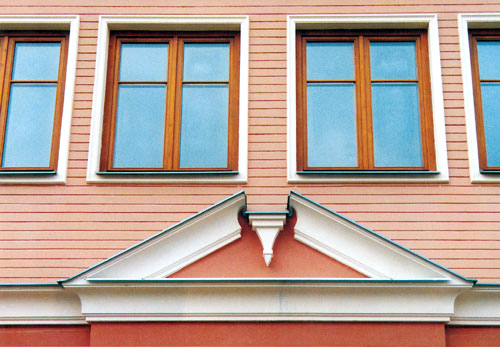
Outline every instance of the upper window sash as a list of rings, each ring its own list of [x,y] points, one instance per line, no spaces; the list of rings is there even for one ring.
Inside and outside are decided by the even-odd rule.
[[[231,32],[189,33],[152,32],[144,33],[137,32],[125,33],[111,33],[109,51],[107,87],[104,127],[101,152],[101,171],[131,172],[136,171],[236,171],[238,166],[239,60],[239,33]],[[142,121],[136,118],[145,117]]]
[[[428,96],[430,88],[426,31],[385,32],[363,31],[335,31],[331,32],[299,31],[297,35],[297,167],[299,171],[345,170],[360,171],[413,170],[432,171],[436,168],[434,150],[431,101]],[[391,100],[406,100],[409,105]]]
[[[53,172],[57,171],[65,82],[66,66],[68,51],[68,34],[59,32],[39,32],[35,33],[21,32],[10,32],[0,36],[1,62],[0,79],[3,81],[0,86],[1,101],[0,110],[0,171],[7,172],[38,172],[42,171]]]
[[[488,172],[500,171],[500,119],[498,115],[500,111],[500,75],[497,62],[500,51],[500,31],[484,30],[471,30],[469,34],[473,91],[474,97],[475,116],[477,137],[479,164],[480,170]]]

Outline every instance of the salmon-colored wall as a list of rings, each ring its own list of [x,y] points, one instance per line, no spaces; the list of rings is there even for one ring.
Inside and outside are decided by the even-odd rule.
[[[485,347],[496,347],[500,345],[500,329],[497,327],[450,327],[446,327],[446,347],[474,347],[478,346]]]
[[[275,323],[268,322],[252,323],[231,323],[227,322],[213,323],[96,323],[92,324],[91,341],[91,346],[211,346],[321,346],[364,347],[368,346],[379,347],[445,347],[444,324],[382,323]]]
[[[242,228],[242,238],[184,268],[170,276],[180,278],[215,277],[314,277],[349,278],[367,277],[358,272],[295,240],[293,236],[293,230],[296,220],[296,215],[293,215],[287,222],[282,231],[278,234],[273,249],[274,254],[270,265],[266,266],[262,253],[262,245],[257,235],[245,219],[240,216],[239,221]]]
[[[90,342],[90,326],[0,326],[0,346],[89,346]]]
[[[54,15],[79,14],[81,19],[74,107],[72,121],[68,179],[66,185],[0,185],[0,282],[52,282],[72,275],[242,189],[246,190],[250,210],[284,210],[288,193],[292,189],[462,274],[487,282],[500,282],[500,184],[471,184],[469,178],[464,109],[457,23],[457,13],[496,12],[500,9],[500,0],[479,1],[475,0],[335,0],[222,0],[218,1],[192,0],[188,2],[174,0],[18,0],[0,3],[0,15]],[[449,183],[433,184],[288,184],[286,177],[286,16],[290,14],[382,14],[387,13],[421,13],[438,14],[450,179]],[[249,136],[249,178],[247,184],[202,185],[198,184],[125,185],[121,184],[86,184],[86,176],[97,38],[98,20],[100,14],[155,15],[250,15]]]

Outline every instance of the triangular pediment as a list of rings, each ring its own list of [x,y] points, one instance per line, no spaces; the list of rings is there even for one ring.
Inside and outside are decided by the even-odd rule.
[[[105,281],[160,281],[178,278],[272,278],[319,278],[352,280],[416,282],[422,281],[460,285],[471,284],[469,280],[441,266],[317,203],[292,190],[288,200],[288,215],[274,246],[274,262],[267,268],[262,258],[262,251],[251,228],[243,215],[253,214],[250,219],[260,212],[246,212],[246,197],[244,192],[240,192],[94,266],[71,278],[61,281],[64,285],[83,285]],[[301,256],[310,257],[302,272],[296,270]],[[247,253],[251,250],[262,260],[259,264],[251,262]],[[247,236],[241,240],[242,226]],[[265,214],[267,223],[274,217]],[[235,264],[239,264],[237,272],[233,270]],[[325,271],[317,271],[322,265]],[[288,263],[285,256],[288,251]]]
[[[238,222],[238,215],[246,206],[246,194],[242,191],[198,213],[102,262],[84,271],[77,275],[61,282],[67,284],[80,284],[97,279],[116,280],[114,279],[141,280],[156,279],[165,277],[209,254],[241,237],[241,228]]]
[[[297,216],[297,222],[295,226],[295,239],[302,242],[373,279],[388,279],[400,281],[417,281],[421,280],[450,281],[456,284],[464,284],[471,281],[416,253],[353,221],[298,193],[292,191],[289,197],[288,208],[293,209]]]

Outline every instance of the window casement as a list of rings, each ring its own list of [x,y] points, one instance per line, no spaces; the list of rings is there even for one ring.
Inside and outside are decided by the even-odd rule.
[[[376,30],[332,30],[328,31],[297,31],[296,42],[297,155],[297,172],[305,172],[380,172],[430,172],[436,170],[436,164],[430,84],[427,34],[425,30],[386,31]]]
[[[67,33],[55,32],[32,33],[26,32],[2,32],[0,36],[0,95],[0,156],[1,160],[0,171],[5,173],[22,171],[29,172],[53,172],[57,170],[64,90],[69,35]]]
[[[184,33],[164,32],[136,32],[111,32],[109,40],[108,66],[100,163],[100,172],[212,172],[237,171],[238,164],[239,32],[188,32]]]
[[[479,162],[480,170],[487,172],[500,171],[500,117],[498,116],[500,112],[500,71],[498,68],[498,58],[500,54],[500,31],[482,30],[471,30],[469,35],[473,88]]]

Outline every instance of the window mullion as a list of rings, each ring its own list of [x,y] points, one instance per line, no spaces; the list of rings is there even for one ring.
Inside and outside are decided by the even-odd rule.
[[[172,73],[175,77],[175,98],[175,102],[173,106],[172,135],[171,139],[172,143],[172,166],[174,170],[179,170],[180,148],[181,117],[182,107],[182,98],[183,76],[184,45],[184,40],[178,39],[176,43],[176,69]]]
[[[361,36],[359,37],[360,47],[360,56],[361,60],[360,65],[360,76],[361,92],[363,93],[360,98],[360,103],[362,122],[361,121],[362,127],[360,136],[362,139],[362,160],[360,164],[361,168],[366,170],[374,168],[374,157],[373,138],[372,115],[371,88],[371,79],[369,41],[368,37]]]
[[[170,42],[169,52],[167,74],[167,82],[166,113],[164,137],[164,168],[167,170],[177,169],[177,165],[175,165],[175,144],[174,144],[176,135],[175,128],[176,120],[177,80],[177,76],[176,72],[178,68],[178,52],[179,42],[178,37],[174,37]]]

